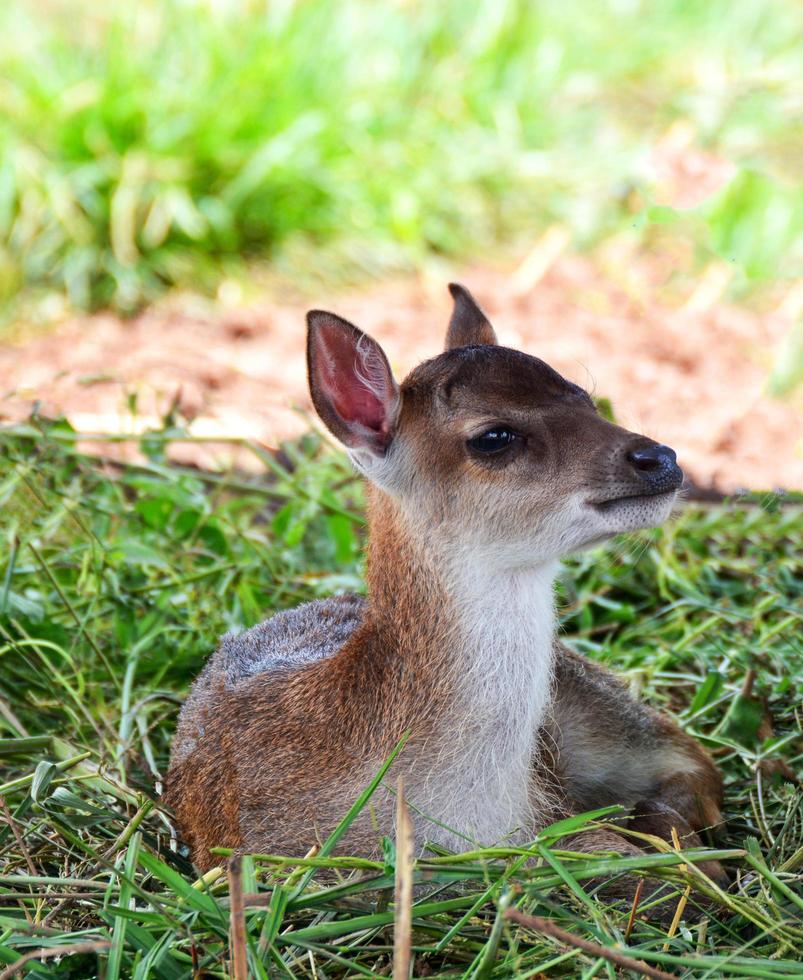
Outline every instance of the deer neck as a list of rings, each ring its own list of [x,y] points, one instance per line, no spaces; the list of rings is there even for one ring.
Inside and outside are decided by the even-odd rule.
[[[474,546],[458,528],[428,526],[383,492],[372,490],[369,501],[370,536],[367,573],[370,619],[381,648],[404,663],[406,674],[420,681],[419,703],[425,706],[434,724],[467,739],[485,740],[493,732],[495,751],[511,751],[529,758],[535,734],[548,707],[554,632],[553,581],[557,563],[544,561],[511,568],[497,546]],[[443,711],[442,720],[431,716]]]

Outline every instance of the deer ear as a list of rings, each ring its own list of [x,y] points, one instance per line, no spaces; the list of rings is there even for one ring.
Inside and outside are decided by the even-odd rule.
[[[334,436],[348,447],[354,449],[366,449],[383,457],[392,441],[400,408],[400,393],[383,350],[376,341],[342,318],[328,312],[312,311],[307,314],[307,362],[310,393],[318,415]]]
[[[460,284],[452,283],[448,287],[455,303],[446,338],[446,350],[458,347],[480,345],[497,345],[497,340],[493,327],[469,291]]]

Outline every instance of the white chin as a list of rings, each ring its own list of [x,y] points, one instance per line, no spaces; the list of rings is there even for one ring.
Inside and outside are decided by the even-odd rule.
[[[593,525],[599,536],[593,541],[602,540],[616,534],[656,526],[664,522],[670,515],[676,496],[676,490],[661,494],[649,496],[628,497],[599,504],[588,505],[594,514]]]

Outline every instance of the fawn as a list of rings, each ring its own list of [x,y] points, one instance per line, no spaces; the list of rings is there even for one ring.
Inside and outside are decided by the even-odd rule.
[[[444,352],[414,369],[400,385],[394,379],[387,358],[375,340],[331,312],[308,313],[308,375],[314,407],[368,483],[367,599],[345,595],[301,605],[238,635],[228,635],[197,680],[183,708],[172,750],[167,796],[196,865],[204,869],[215,863],[210,847],[301,855],[330,832],[405,732],[411,733],[391,772],[402,773],[420,838],[453,848],[529,839],[554,819],[612,803],[632,808],[635,828],[668,837],[673,826],[688,838],[720,820],[721,777],[705,751],[671,721],[633,698],[612,674],[569,650],[556,637],[552,582],[561,557],[622,532],[655,525],[667,519],[683,477],[673,450],[602,419],[588,394],[535,357],[498,345],[492,326],[467,289],[452,284],[454,306]],[[382,785],[372,799],[377,828],[367,812],[356,820],[343,842],[351,852],[373,852],[393,822],[393,795]],[[568,841],[577,850],[639,851],[629,838],[598,830]]]

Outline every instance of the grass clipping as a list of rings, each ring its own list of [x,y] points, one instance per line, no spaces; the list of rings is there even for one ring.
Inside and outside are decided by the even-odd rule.
[[[233,977],[574,977],[619,970],[651,976],[797,978],[803,935],[803,808],[798,781],[802,754],[795,556],[800,550],[801,513],[769,497],[748,505],[687,506],[669,527],[611,544],[569,561],[559,583],[561,628],[575,648],[627,675],[651,703],[671,713],[713,752],[726,777],[725,828],[715,848],[650,853],[633,857],[577,855],[554,848],[567,826],[548,828],[527,846],[414,853],[403,787],[397,787],[397,839],[384,841],[383,857],[335,854],[336,845],[385,775],[382,769],[357,801],[343,800],[343,820],[332,836],[303,858],[246,854],[198,880],[159,800],[169,745],[182,695],[223,632],[249,625],[278,609],[337,590],[361,590],[362,490],[342,460],[311,438],[286,447],[287,467],[269,459],[270,478],[244,479],[169,466],[157,450],[169,436],[149,434],[149,464],[98,464],[81,456],[64,424],[38,422],[0,432],[0,931],[0,976],[140,978]],[[593,895],[596,880],[627,874],[659,878],[664,892],[635,909],[602,904]],[[733,876],[729,889],[719,889],[696,866],[709,858],[723,860]],[[650,921],[648,904],[669,899],[680,911],[673,931]],[[610,819],[606,811],[575,819],[575,827]]]

